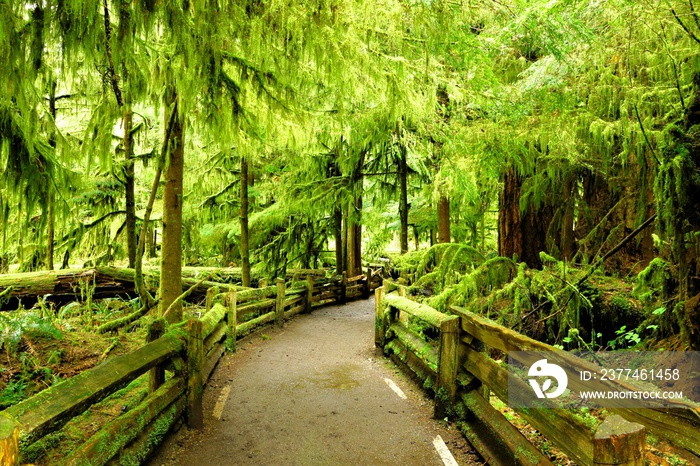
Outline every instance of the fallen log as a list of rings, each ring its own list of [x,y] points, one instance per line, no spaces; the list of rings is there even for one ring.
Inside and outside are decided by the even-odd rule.
[[[133,269],[108,267],[96,267],[98,268],[22,273],[0,275],[0,295],[5,296],[0,302],[0,310],[17,308],[20,303],[25,307],[32,307],[40,297],[60,305],[76,300],[83,300],[90,294],[93,300],[114,297],[135,297],[137,293],[135,287],[135,274]],[[205,299],[207,289],[213,286],[219,286],[222,291],[244,290],[239,286],[199,280],[192,278],[182,278],[183,291],[194,287],[189,298],[193,301],[200,301]],[[158,274],[152,271],[146,271],[145,276],[146,284],[152,291],[158,288]]]

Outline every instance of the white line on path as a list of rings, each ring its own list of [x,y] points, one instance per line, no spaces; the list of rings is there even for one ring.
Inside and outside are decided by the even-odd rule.
[[[445,466],[459,466],[457,462],[439,434],[433,441],[433,445],[440,456]]]
[[[407,399],[407,398],[403,391],[391,380],[387,378],[383,379],[391,389],[402,399]]]
[[[216,419],[220,420],[222,416],[223,410],[228,397],[230,393],[231,387],[230,385],[226,385],[222,390],[217,402],[216,403],[213,411],[213,415]]]

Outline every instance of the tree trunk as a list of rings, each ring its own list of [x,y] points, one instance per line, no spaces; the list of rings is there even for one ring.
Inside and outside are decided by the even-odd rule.
[[[361,218],[362,212],[362,195],[360,194],[356,200],[357,215],[354,227],[355,230],[354,235],[354,273],[357,275],[362,273],[362,222]]]
[[[450,221],[450,202],[448,197],[444,195],[441,195],[438,201],[437,210],[438,222],[437,220],[438,228],[438,243],[447,243],[451,242]]]
[[[248,225],[249,221],[248,212],[248,184],[249,180],[248,167],[248,163],[245,157],[241,157],[240,190],[240,214],[241,236],[240,252],[241,256],[242,278],[242,285],[249,288],[251,282],[250,271],[249,240],[249,232]]]
[[[350,213],[355,209],[351,202],[348,206],[348,213],[346,217],[346,259],[345,264],[348,277],[354,276],[355,256],[356,249],[355,246],[355,239],[356,231],[353,219]]]
[[[47,270],[54,270],[54,248],[55,226],[55,215],[54,210],[55,196],[53,192],[48,194],[47,203],[47,238],[46,242],[47,246],[46,257],[46,266]]]
[[[542,265],[539,253],[546,250],[547,231],[552,220],[554,210],[551,205],[542,205],[537,211],[531,204],[521,216],[520,197],[523,179],[511,168],[502,176],[503,184],[499,198],[498,241],[498,252],[500,256],[511,257],[516,256],[518,260],[524,262],[531,268],[538,268]]]
[[[334,228],[335,248],[336,270],[336,275],[341,275],[344,269],[343,264],[343,245],[342,222],[343,215],[342,214],[342,209],[336,207],[334,214]]]
[[[413,226],[413,230],[414,238],[415,249],[418,250],[420,246],[420,239],[419,235],[418,226],[414,224]]]
[[[135,203],[135,184],[134,165],[132,157],[133,147],[131,134],[133,127],[133,114],[131,108],[125,107],[123,115],[123,120],[124,130],[122,144],[124,152],[125,164],[124,176],[125,190],[125,203],[128,262],[131,269],[135,267],[137,248],[136,226]]]
[[[161,315],[165,312],[181,293],[182,244],[182,207],[184,156],[184,131],[182,118],[179,113],[174,116],[171,137],[171,142],[167,167],[164,177],[163,208],[163,227],[161,257],[160,308]],[[182,306],[181,302],[174,305],[165,317],[169,323],[179,322],[182,318]],[[174,105],[172,111],[179,112],[178,106]]]
[[[401,253],[404,254],[408,252],[408,209],[409,209],[407,197],[407,170],[406,151],[404,146],[400,147],[399,166],[398,170],[400,190],[399,197],[400,234],[400,245]]]
[[[568,261],[572,260],[575,252],[574,235],[574,207],[573,185],[574,181],[571,176],[567,180],[565,190],[566,199],[563,208],[564,210],[561,227],[561,248],[562,259]]]
[[[46,267],[49,271],[54,269],[54,254],[55,220],[55,195],[49,183],[49,191],[47,198],[47,236]],[[56,80],[53,78],[50,84],[49,99],[49,109],[52,119],[55,125],[57,112],[56,111]],[[55,133],[52,129],[49,139],[49,145],[55,149],[56,145]]]

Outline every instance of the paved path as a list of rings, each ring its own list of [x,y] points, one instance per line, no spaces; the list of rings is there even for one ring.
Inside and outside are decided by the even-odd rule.
[[[373,339],[374,323],[374,300],[319,309],[308,315],[297,316],[282,329],[267,328],[239,343],[239,351],[222,359],[207,387],[204,397],[205,427],[204,432],[193,432],[184,427],[170,438],[150,464],[155,465],[401,465],[445,465],[435,449],[434,440],[438,435],[442,437],[460,465],[479,464],[471,449],[454,428],[432,419],[432,404],[414,384],[375,351]],[[394,382],[407,398],[402,400],[386,381]]]

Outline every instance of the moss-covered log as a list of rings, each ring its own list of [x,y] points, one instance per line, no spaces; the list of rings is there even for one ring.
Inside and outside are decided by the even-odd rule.
[[[139,435],[148,424],[180,396],[184,393],[185,383],[183,379],[178,377],[169,380],[136,407],[106,425],[77,449],[70,454],[61,464],[67,466],[79,466],[87,464],[104,464]]]
[[[111,459],[106,466],[115,466],[143,464],[163,441],[166,435],[180,419],[185,409],[185,397],[181,396],[165,410],[158,415],[130,444],[121,450],[119,454]]]
[[[384,297],[384,303],[387,305],[407,313],[420,319],[438,328],[440,328],[441,323],[451,316],[442,313],[428,306],[394,294],[386,294]]]
[[[274,321],[277,314],[273,311],[262,315],[256,318],[240,324],[236,328],[236,334],[237,338],[244,336],[251,332],[255,327]]]
[[[26,307],[33,305],[40,296],[45,297],[53,302],[64,303],[74,300],[80,300],[89,294],[95,299],[99,299],[120,296],[136,296],[134,269],[108,267],[24,273],[0,275],[0,293],[6,293],[1,309],[15,309],[20,301]],[[222,291],[239,290],[243,287],[208,281],[199,282],[196,278],[182,278],[182,290],[184,291],[197,284],[190,296],[192,300],[200,301],[205,299],[207,289],[218,285]],[[153,292],[158,286],[158,273],[150,270],[145,273],[147,283]]]
[[[239,306],[245,303],[253,301],[257,301],[264,298],[268,298],[275,297],[277,292],[276,286],[268,286],[261,288],[250,288],[241,290],[237,292],[237,302]]]
[[[7,409],[7,413],[19,421],[22,441],[26,445],[59,428],[72,418],[127,384],[145,372],[181,351],[185,345],[181,339],[172,334],[167,334],[156,341],[149,343],[130,353],[113,358],[98,366],[57,384],[18,404]]]
[[[276,301],[275,299],[264,299],[264,300],[253,302],[249,302],[249,304],[242,305],[238,304],[237,311],[237,316],[239,322],[245,321],[244,317],[248,314],[254,313],[272,308],[274,308]]]
[[[430,391],[435,392],[437,375],[435,371],[431,369],[428,365],[413,352],[408,350],[404,344],[398,339],[394,339],[386,344],[384,348],[384,353],[390,357],[392,361],[407,372],[412,378],[421,383],[423,388]]]
[[[404,345],[409,350],[415,354],[419,358],[433,371],[437,373],[438,369],[439,355],[438,349],[432,346],[420,337],[399,323],[393,323],[389,328],[388,332],[395,335]]]
[[[224,353],[226,349],[225,342],[222,341],[214,345],[209,352],[203,366],[202,373],[203,381],[205,385],[216,365]]]
[[[148,308],[146,306],[142,306],[142,307],[135,311],[125,316],[121,317],[105,323],[97,327],[95,331],[100,334],[106,333],[123,327],[137,320],[143,316],[148,312]]]
[[[300,313],[305,311],[306,305],[303,301],[300,305],[291,308],[287,311],[284,312],[284,316],[285,320],[287,320]]]
[[[204,339],[203,346],[205,353],[208,354],[214,346],[222,340],[223,340],[227,333],[228,329],[226,322],[222,320],[217,325],[213,331]]]
[[[221,321],[222,323],[226,316],[226,308],[220,304],[215,304],[209,312],[208,312],[201,318],[203,331],[203,338],[206,339],[217,327]]]

